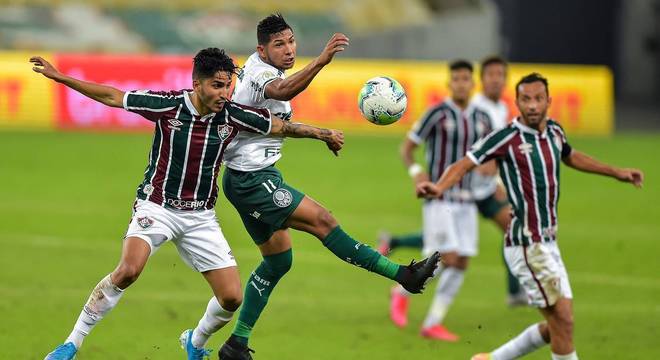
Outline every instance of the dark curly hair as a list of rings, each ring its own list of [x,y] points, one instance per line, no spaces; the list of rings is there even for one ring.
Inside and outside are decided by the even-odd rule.
[[[224,49],[220,49],[213,47],[200,50],[193,59],[193,79],[204,79],[212,77],[219,71],[223,71],[231,73],[236,73],[237,67],[229,55],[225,53]]]
[[[272,14],[265,18],[260,21],[257,26],[257,39],[259,45],[266,45],[270,41],[271,35],[281,32],[287,29],[292,30],[289,24],[285,20],[283,16],[279,13]]]
[[[465,69],[472,73],[473,71],[473,65],[469,61],[462,59],[452,61],[449,65],[449,67],[450,71],[454,71],[462,69]]]

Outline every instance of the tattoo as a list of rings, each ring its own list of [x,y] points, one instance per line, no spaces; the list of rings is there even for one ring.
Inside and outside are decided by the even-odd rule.
[[[281,131],[283,135],[291,137],[314,138],[326,141],[331,135],[331,131],[327,129],[322,129],[311,126],[305,124],[297,123],[292,123],[288,121],[283,121],[283,125]]]

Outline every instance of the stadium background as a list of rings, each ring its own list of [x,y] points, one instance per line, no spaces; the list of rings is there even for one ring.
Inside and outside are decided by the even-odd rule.
[[[117,261],[131,203],[145,163],[150,138],[148,122],[118,110],[110,110],[32,73],[27,58],[34,54],[42,55],[68,74],[129,89],[166,89],[190,86],[190,58],[199,47],[218,46],[229,49],[240,64],[255,46],[254,24],[268,12],[282,11],[294,28],[299,44],[298,68],[318,53],[333,31],[344,31],[351,39],[351,47],[330,65],[294,103],[294,119],[347,130],[347,147],[336,160],[317,143],[289,140],[280,166],[289,181],[329,207],[344,226],[363,241],[373,243],[379,228],[399,232],[415,231],[420,225],[420,210],[396,151],[404,132],[427,106],[446,97],[446,61],[461,56],[476,61],[489,54],[500,54],[513,61],[505,101],[513,103],[513,83],[523,74],[536,70],[548,76],[554,101],[550,113],[564,124],[575,146],[616,165],[641,167],[648,174],[645,188],[641,192],[607,179],[595,178],[568,170],[563,172],[560,242],[576,296],[576,344],[582,358],[640,359],[660,357],[655,337],[660,330],[660,266],[657,261],[660,193],[657,186],[660,114],[660,0],[553,2],[450,0],[360,0],[333,2],[217,1],[174,2],[97,0],[84,2],[0,1],[0,194],[0,318],[0,359],[39,359],[66,336],[91,288]],[[332,358],[361,359],[395,359],[425,356],[458,360],[501,343],[539,317],[532,309],[507,309],[504,304],[504,280],[498,248],[500,237],[492,225],[481,222],[481,253],[468,273],[466,283],[448,317],[447,325],[464,337],[458,344],[431,343],[418,337],[415,321],[421,321],[430,293],[423,296],[413,307],[409,329],[395,330],[386,318],[388,283],[340,263],[310,236],[295,234],[295,267],[278,288],[251,342],[261,359]],[[167,246],[154,257],[142,277],[84,344],[80,359],[182,359],[175,340],[182,329],[194,326],[210,293],[202,280],[180,262],[173,246]],[[401,81],[409,95],[409,110],[399,124],[376,128],[359,117],[355,104],[358,90],[366,78],[387,74]],[[243,280],[260,258],[230,205],[223,198],[218,205],[219,219],[239,261]],[[418,254],[405,250],[394,256],[401,263]],[[228,335],[230,325],[211,340],[215,347]],[[532,354],[529,359],[549,358],[548,349]]]

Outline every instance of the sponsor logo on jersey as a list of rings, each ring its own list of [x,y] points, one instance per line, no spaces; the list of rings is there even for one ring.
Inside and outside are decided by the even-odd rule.
[[[218,125],[218,134],[221,140],[224,141],[230,136],[233,130],[233,127],[225,124],[226,125]]]
[[[180,126],[184,124],[180,121],[176,119],[169,119],[168,122],[169,123],[168,128],[169,128],[176,131],[181,130],[180,127]]]
[[[528,154],[532,153],[533,149],[533,145],[528,143],[523,143],[519,145],[518,148],[519,149],[521,154]]]
[[[178,209],[194,209],[204,207],[207,201],[203,200],[189,201],[178,199],[168,199],[167,198],[166,203],[171,206]]]
[[[279,207],[283,208],[287,207],[291,204],[292,200],[292,195],[288,190],[281,188],[276,190],[273,194],[273,200],[275,204]]]
[[[137,222],[140,227],[144,229],[146,229],[152,226],[154,222],[153,220],[146,216],[144,217],[139,217],[137,218]]]

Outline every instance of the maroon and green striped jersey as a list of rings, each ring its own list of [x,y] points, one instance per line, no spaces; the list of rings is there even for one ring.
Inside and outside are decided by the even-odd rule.
[[[502,180],[507,190],[509,201],[512,205],[514,214],[505,237],[506,246],[519,245],[528,245],[532,242],[546,242],[555,240],[557,228],[557,208],[559,197],[560,161],[571,154],[571,149],[563,129],[556,121],[548,120],[546,128],[542,133],[525,125],[516,119],[507,127],[492,133],[474,145],[467,155],[477,166],[492,159],[497,160]]]
[[[225,149],[240,131],[247,131],[262,134],[269,134],[271,127],[271,115],[267,109],[259,109],[228,102],[219,113],[212,113],[201,117],[190,100],[191,90],[160,92],[142,90],[125,93],[123,106],[127,110],[138,114],[155,123],[154,137],[143,181],[137,189],[137,198],[150,201],[165,207],[186,210],[213,209],[218,195],[217,178]]]
[[[425,150],[429,176],[431,181],[437,182],[447,167],[464,157],[466,153],[475,142],[490,132],[492,128],[491,119],[485,111],[472,104],[463,110],[456,105],[450,98],[430,108],[423,117],[419,120],[408,134],[408,138],[418,145],[425,141]],[[467,174],[462,181],[444,193],[441,199],[449,201],[473,201],[470,174]]]

